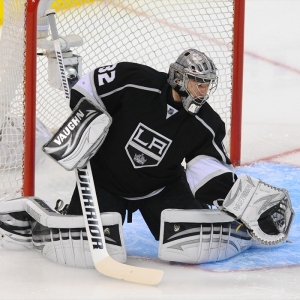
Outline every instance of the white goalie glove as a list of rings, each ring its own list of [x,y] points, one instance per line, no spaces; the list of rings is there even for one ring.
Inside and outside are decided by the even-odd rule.
[[[266,245],[274,245],[285,241],[288,235],[294,215],[294,213],[288,191],[285,189],[278,188],[246,175],[243,173],[235,183],[223,202],[222,206],[216,205],[224,212],[235,218],[239,222],[245,225],[250,236],[257,241]]]
[[[70,116],[59,129],[53,137],[44,146],[42,150],[67,170],[72,170],[75,168],[80,168],[85,166],[89,159],[93,157],[103,142],[107,134],[112,121],[110,115],[99,106],[95,106],[90,100],[83,98],[77,105]]]

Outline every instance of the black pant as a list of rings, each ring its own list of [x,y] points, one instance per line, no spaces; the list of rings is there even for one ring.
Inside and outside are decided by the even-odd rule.
[[[99,206],[101,212],[120,212],[124,224],[126,213],[126,209],[130,213],[139,209],[148,227],[156,240],[160,239],[159,238],[161,212],[165,209],[201,209],[208,208],[206,205],[201,203],[195,199],[186,180],[185,173],[179,180],[167,186],[158,194],[149,198],[138,200],[128,200],[113,194],[101,187],[97,186],[96,190]],[[68,211],[68,215],[82,215],[79,193],[77,188],[76,188],[72,197]]]

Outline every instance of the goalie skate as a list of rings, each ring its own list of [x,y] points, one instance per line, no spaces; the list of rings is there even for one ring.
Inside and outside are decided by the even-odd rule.
[[[229,193],[224,200],[223,205],[220,209],[232,216],[242,223],[247,227],[248,231],[252,238],[265,245],[274,245],[282,242],[287,239],[289,231],[294,215],[294,213],[288,191],[285,189],[277,188],[266,183],[246,175],[242,174],[236,182]],[[275,230],[269,232],[264,229],[262,225],[263,223],[262,218],[266,219],[267,216],[272,222],[275,228]]]

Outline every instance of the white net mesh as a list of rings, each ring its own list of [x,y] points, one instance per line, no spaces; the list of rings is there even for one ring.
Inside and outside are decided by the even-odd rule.
[[[76,34],[82,37],[84,41],[83,46],[71,50],[82,57],[82,75],[101,65],[112,64],[122,61],[130,61],[145,64],[161,71],[168,72],[168,67],[184,49],[195,48],[205,53],[212,58],[218,70],[219,82],[217,91],[210,97],[209,102],[220,114],[226,124],[228,133],[230,129],[232,60],[233,0],[216,1],[212,0],[154,0],[106,1],[66,0],[70,8],[62,10],[57,9],[56,18],[58,33],[62,36]],[[23,114],[23,96],[24,48],[24,11],[26,1],[5,1],[5,12],[0,51],[0,103],[1,107],[0,118],[0,150],[1,154],[0,179],[0,199],[16,197],[22,190]],[[37,116],[40,127],[37,131],[39,148],[48,137],[49,132],[60,126],[69,114],[63,92],[50,86],[48,75],[48,59],[43,49],[38,49],[37,64]],[[66,173],[53,163],[48,161],[38,149],[37,158],[36,195],[50,200],[61,198],[68,201],[74,186],[73,174],[61,175]],[[72,184],[66,184],[60,176],[71,179]],[[71,7],[73,2],[77,4]],[[228,137],[226,143],[228,149]]]
[[[22,186],[22,177],[18,167],[22,164],[23,142],[23,96],[24,92],[22,84],[23,80],[24,49],[24,1],[10,1],[9,5],[5,1],[4,18],[4,24],[2,30],[2,35],[0,53],[0,145],[0,166],[1,192],[0,197],[4,197],[13,192],[19,190]]]

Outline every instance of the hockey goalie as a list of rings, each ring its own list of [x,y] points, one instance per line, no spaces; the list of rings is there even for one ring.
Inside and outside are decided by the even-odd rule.
[[[251,247],[259,245],[271,246],[284,243],[287,238],[294,214],[287,190],[274,187],[259,180],[243,174],[235,182],[226,197],[215,201],[215,209],[200,208],[184,209],[170,207],[162,210],[160,221],[159,248],[159,258],[163,260],[195,264],[218,261],[230,258]],[[34,197],[25,197],[7,201],[0,202],[0,223],[1,243],[4,248],[14,250],[35,249],[54,262],[69,266],[86,267],[94,267],[94,263],[90,252],[83,215],[69,214],[68,209],[63,209],[61,201],[57,201],[57,207],[53,208],[41,199]],[[83,168],[87,163],[97,152],[107,137],[112,120],[109,114],[90,100],[83,98],[73,110],[71,115],[52,138],[44,146],[44,151],[66,169]],[[119,210],[106,211],[103,207],[101,216],[108,253],[117,261],[124,263],[127,257],[122,228],[124,219]],[[142,212],[144,199],[140,200],[130,200],[126,199],[127,209],[132,211],[135,203],[139,203]],[[186,172],[189,177],[192,167],[188,164]],[[107,193],[105,201],[111,199]],[[103,203],[102,198],[99,203]]]

